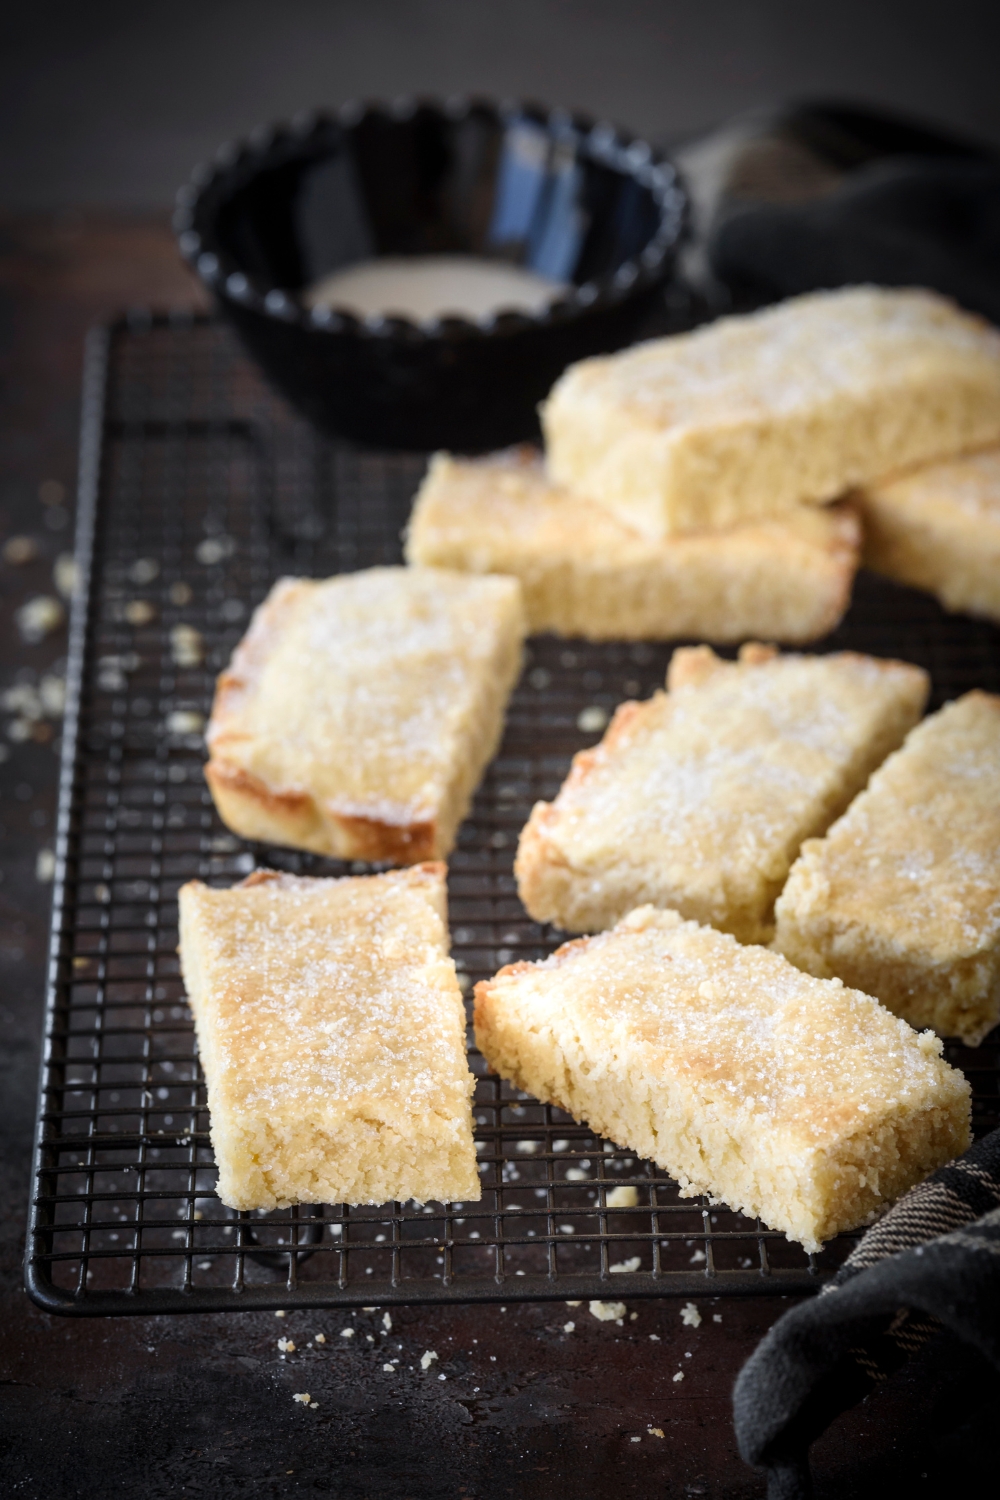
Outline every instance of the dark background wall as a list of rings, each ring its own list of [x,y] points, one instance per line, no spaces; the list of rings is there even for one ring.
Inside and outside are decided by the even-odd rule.
[[[1000,100],[997,65],[1000,6],[993,0],[683,0],[218,0],[41,0],[15,6],[9,0],[0,17],[0,209],[42,211],[77,205],[145,209],[165,205],[194,162],[259,121],[362,95],[392,96],[406,92],[523,94],[609,116],[663,142],[677,141],[733,113],[791,94],[873,98],[1000,142]]]

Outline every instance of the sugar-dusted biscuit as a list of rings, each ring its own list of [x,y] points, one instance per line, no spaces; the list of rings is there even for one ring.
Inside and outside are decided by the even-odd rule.
[[[824,656],[780,655],[759,646],[747,646],[738,663],[722,662],[708,647],[679,649],[671,659],[667,691],[643,703],[623,703],[599,746],[576,755],[569,776],[552,804],[537,802],[521,835],[515,868],[521,899],[532,916],[572,931],[591,932],[609,927],[637,905],[651,903],[721,928],[748,942],[768,941],[773,932],[773,905],[804,839],[824,831],[917,720],[927,697],[928,679],[919,667],[848,653]]]
[[[858,519],[849,506],[804,507],[724,531],[653,540],[634,531],[600,506],[551,483],[534,449],[518,449],[479,460],[460,460],[440,453],[433,459],[414,506],[405,550],[411,563],[517,576],[522,585],[529,629],[597,640],[694,638],[723,643],[758,638],[794,644],[816,639],[836,626],[848,604],[859,551]]]
[[[1000,447],[961,458],[931,465],[866,486],[854,496],[864,520],[864,555],[867,566],[891,578],[932,592],[948,610],[965,611],[1000,623]]]
[[[779,955],[647,906],[633,912],[611,932],[569,943],[544,962],[513,964],[476,987],[476,1042],[493,1071],[676,1176],[684,1196],[704,1192],[814,1250],[832,1235],[865,1223],[905,1190],[969,1144],[970,1090],[964,1076],[941,1060],[941,1043],[930,1033],[919,1035],[865,994],[802,974]]]
[[[480,578],[436,569],[376,568],[320,581],[288,578],[275,584],[219,681],[207,734],[210,756],[205,775],[222,818],[239,835],[340,857],[411,863],[448,854],[483,770],[499,744],[507,699],[520,669],[525,620],[518,581],[496,576]]]
[[[815,975],[837,977],[868,992],[914,1026],[930,1026],[943,1036],[957,1036],[975,1047],[1000,1020],[1000,698],[974,690],[923,721],[822,839],[806,842],[777,903],[775,946],[798,966]]]
[[[1000,441],[1000,332],[931,291],[852,287],[797,297],[777,306],[575,364],[559,379],[542,411],[550,471],[557,482],[598,501],[625,522],[651,537],[736,524],[806,502],[822,502],[900,467],[945,457]]]
[[[298,1203],[378,1203],[409,1199],[479,1199],[480,1189],[471,1125],[472,1080],[466,1061],[464,1008],[448,944],[443,865],[424,865],[386,875],[318,880],[259,870],[233,889],[217,890],[193,881],[180,889],[181,960],[207,1085],[220,1199],[234,1209],[268,1209]]]

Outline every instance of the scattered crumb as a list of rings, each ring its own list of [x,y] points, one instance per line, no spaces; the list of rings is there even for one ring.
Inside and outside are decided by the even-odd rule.
[[[15,618],[23,639],[30,644],[37,644],[64,622],[65,611],[58,600],[50,596],[37,596],[24,604],[16,613]]]
[[[654,1333],[649,1335],[650,1341],[660,1341],[660,1336]]]
[[[189,710],[176,710],[167,715],[166,727],[169,733],[178,735],[197,734],[204,728],[204,716],[200,713]]]
[[[395,1367],[390,1363],[384,1363],[382,1367],[384,1373],[395,1373]]]
[[[639,1269],[641,1265],[641,1258],[637,1255],[624,1261],[612,1264],[609,1268],[611,1273],[633,1273]]]
[[[608,1207],[617,1208],[634,1208],[638,1202],[638,1189],[633,1186],[623,1185],[614,1188],[607,1194],[606,1203]]]
[[[603,730],[608,724],[608,715],[605,709],[597,705],[592,705],[582,709],[577,718],[577,728],[583,732],[595,732]]]
[[[363,1312],[370,1313],[378,1311],[377,1306],[364,1306],[362,1309]]]
[[[641,1440],[641,1436],[630,1436],[630,1442],[635,1443],[639,1443]]]
[[[553,1142],[553,1152],[561,1152],[566,1150],[569,1148],[570,1142],[565,1139],[558,1139]]]
[[[181,667],[198,667],[204,659],[204,642],[201,633],[194,627],[188,624],[178,624],[170,630],[170,643],[172,659],[175,664]]]
[[[353,1338],[355,1335],[355,1329],[348,1327],[346,1327],[341,1330],[340,1335],[343,1338]]]
[[[297,1393],[292,1396],[293,1401],[305,1405],[309,1405],[311,1401],[310,1393]]]
[[[284,1310],[276,1310],[273,1315],[278,1318],[283,1318],[287,1315]]]
[[[28,720],[37,720],[43,715],[40,694],[31,683],[18,683],[4,691],[0,699],[0,707],[8,711],[18,713]]]
[[[231,556],[235,548],[235,544],[229,536],[220,535],[215,537],[206,538],[197,546],[195,555],[198,561],[205,565],[213,565]]]
[[[385,1332],[388,1333],[392,1331],[392,1320],[389,1312],[384,1312],[382,1321]]]
[[[674,1383],[677,1383],[683,1381],[684,1377],[683,1371],[677,1371],[672,1378]]]
[[[43,849],[38,852],[36,859],[36,877],[40,882],[47,883],[53,879],[56,865],[55,854],[51,849]]]
[[[578,1168],[568,1168],[565,1174],[566,1181],[580,1181],[589,1180],[589,1173]]]
[[[325,1344],[326,1338],[324,1334],[321,1332],[314,1335],[314,1342],[318,1344]]]
[[[144,585],[155,580],[160,571],[160,563],[154,558],[148,557],[136,559],[129,569],[129,577],[135,584]]]
[[[539,1143],[535,1141],[525,1140],[521,1140],[516,1143],[516,1152],[524,1154],[534,1154],[539,1148]]]
[[[569,1334],[573,1332],[576,1326],[574,1321],[570,1320],[563,1325],[563,1329],[564,1333]]]
[[[436,1351],[430,1350],[426,1350],[421,1357],[420,1362],[421,1369],[425,1371],[429,1369],[432,1363],[438,1360],[438,1355]]]
[[[365,1336],[367,1342],[374,1344],[375,1340],[373,1335],[368,1332]]]
[[[56,557],[53,567],[53,583],[58,593],[67,600],[71,599],[75,591],[77,582],[77,567],[75,559],[71,553],[61,553]]]
[[[662,1439],[664,1438],[664,1431],[658,1427],[647,1426],[647,1431],[649,1435]]]
[[[285,1353],[295,1352],[296,1347],[294,1342],[282,1336],[277,1342],[278,1349]]]
[[[627,1310],[624,1303],[598,1300],[590,1300],[589,1305],[589,1310],[592,1316],[600,1321],[613,1321],[624,1317]]]
[[[574,1226],[569,1224],[562,1224],[557,1227],[561,1233],[572,1235],[575,1231]]]
[[[156,618],[156,609],[150,601],[141,599],[130,600],[125,606],[123,612],[125,621],[129,624],[135,626],[142,626],[150,623]]]
[[[713,1315],[713,1322],[718,1323],[722,1323],[722,1315],[717,1313]]]
[[[43,711],[47,716],[55,718],[61,717],[65,711],[65,678],[52,674],[46,674],[41,680],[39,687],[39,697]]]
[[[701,1326],[702,1321],[702,1317],[698,1308],[694,1302],[689,1301],[681,1309],[680,1314],[682,1323],[686,1326],[696,1328]]]
[[[440,1382],[441,1381],[446,1381],[447,1377],[445,1374],[439,1374],[438,1378]]]
[[[565,1306],[572,1308],[578,1307],[582,1305],[580,1299],[575,1301],[566,1301]]]
[[[319,1403],[314,1401],[309,1402],[310,1409],[318,1409]]]
[[[638,1317],[638,1313],[634,1311],[630,1315],[630,1321],[635,1321]]]
[[[38,545],[32,537],[18,535],[11,537],[4,543],[3,554],[4,561],[15,566],[23,565],[34,560],[38,554]]]
[[[697,1264],[705,1261],[706,1257],[704,1250],[695,1250],[690,1258],[690,1264]]]

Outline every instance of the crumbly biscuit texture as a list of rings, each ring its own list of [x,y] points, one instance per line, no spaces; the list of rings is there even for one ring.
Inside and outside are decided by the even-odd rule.
[[[181,960],[207,1084],[220,1199],[234,1209],[266,1209],[307,1202],[381,1203],[408,1199],[479,1199],[480,1187],[472,1135],[470,1099],[474,1086],[466,1061],[464,1008],[448,946],[443,865],[424,865],[384,875],[341,879],[313,879],[260,871],[235,888],[220,891],[192,881],[180,891]]]
[[[860,528],[850,506],[804,507],[725,531],[653,540],[636,532],[600,506],[552,483],[534,449],[517,449],[476,461],[436,454],[416,500],[405,548],[410,563],[516,576],[522,584],[529,629],[597,640],[695,638],[723,643],[759,637],[787,644],[817,639],[835,626],[847,607],[859,552]]]
[[[890,757],[823,840],[807,841],[778,902],[775,946],[802,969],[820,976],[836,976],[875,995],[884,1005],[913,1024],[977,1045],[1000,1020],[1000,698],[976,691],[949,705],[914,728],[902,749]]]
[[[898,1195],[968,1145],[971,1091],[964,1077],[941,1059],[941,1043],[930,1033],[918,1035],[867,995],[802,974],[776,954],[649,907],[636,910],[611,932],[568,944],[542,963],[513,965],[476,987],[476,1041],[493,1070],[675,1176],[685,1197],[704,1192],[814,1250],[832,1235],[868,1221]]]
[[[576,932],[593,932],[611,926],[635,906],[649,902],[730,932],[746,942],[767,941],[773,934],[773,905],[804,839],[824,831],[918,719],[929,691],[926,674],[915,666],[848,653],[824,656],[784,655],[750,643],[735,663],[722,661],[707,647],[679,649],[671,660],[667,692],[619,708],[601,744],[576,756],[569,776],[553,803],[536,803],[521,836],[515,868],[521,898],[532,916]]]
[[[943,458],[1000,440],[1000,333],[931,291],[853,287],[805,295],[749,315],[725,318],[703,328],[572,365],[555,386],[541,414],[553,479],[601,503],[625,522],[650,536],[738,524],[758,515],[781,512],[804,502],[822,502],[902,466]]]
[[[507,698],[519,672],[524,625],[520,586],[514,578],[476,577],[435,569],[377,568],[324,581],[285,579],[275,585],[219,681],[207,736],[210,752],[206,775],[222,819],[244,837],[291,845],[338,857],[411,863],[448,853],[483,770],[499,744]]]
[[[865,487],[854,496],[864,518],[864,553],[867,566],[897,581],[931,591],[947,610],[963,611],[1000,623],[1000,447],[955,460],[927,466]]]

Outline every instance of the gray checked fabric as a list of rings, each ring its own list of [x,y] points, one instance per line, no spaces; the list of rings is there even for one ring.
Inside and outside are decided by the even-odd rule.
[[[808,1500],[811,1490],[807,1449],[837,1414],[856,1403],[918,1352],[933,1335],[946,1329],[1000,1370],[1000,1129],[909,1192],[863,1239],[819,1297],[788,1312],[769,1332],[740,1373],[734,1392],[734,1416],[740,1451],[745,1460],[768,1471],[768,1500]]]

